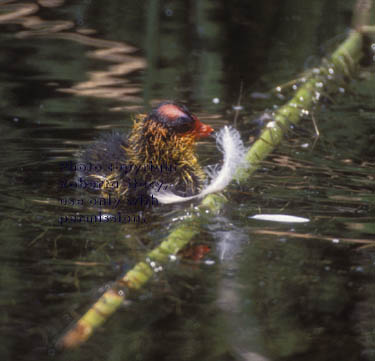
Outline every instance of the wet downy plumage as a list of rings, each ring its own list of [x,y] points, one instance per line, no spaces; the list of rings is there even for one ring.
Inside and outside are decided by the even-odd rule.
[[[190,196],[200,191],[205,180],[205,175],[195,154],[195,143],[198,138],[209,136],[213,130],[210,126],[204,124],[183,105],[173,102],[162,102],[147,115],[138,115],[135,120],[132,131],[128,136],[118,132],[103,135],[80,154],[80,162],[92,165],[85,169],[91,169],[77,175],[88,184],[87,188],[99,190],[103,194],[112,194],[117,197],[131,197],[150,194],[150,189],[157,197],[157,189],[168,189],[182,196]]]

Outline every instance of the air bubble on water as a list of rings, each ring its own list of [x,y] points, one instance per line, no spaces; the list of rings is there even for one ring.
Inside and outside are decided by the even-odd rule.
[[[123,297],[125,294],[126,293],[122,290],[119,290],[118,293],[119,296]]]
[[[312,70],[313,74],[320,74],[320,69],[319,68],[315,68]]]
[[[317,82],[316,85],[317,88],[321,88],[325,85],[321,82]]]
[[[212,99],[212,102],[215,104],[219,104],[220,103],[220,99],[217,97],[216,97]]]
[[[305,116],[309,115],[309,111],[306,109],[302,109],[301,111],[301,115],[304,116]]]
[[[340,241],[341,240],[334,238],[336,239],[332,239],[332,242],[335,243],[339,243]]]
[[[309,143],[303,143],[305,144],[301,144],[301,148],[308,148],[309,147]]]
[[[234,111],[235,110],[238,111],[243,110],[243,106],[239,105],[236,105],[232,107]]]
[[[292,87],[293,90],[297,90],[298,88],[296,84],[295,83]]]
[[[318,100],[319,100],[321,95],[320,92],[315,92],[315,99]]]
[[[329,74],[333,75],[334,73],[334,69],[333,68],[329,68],[328,70]]]
[[[338,88],[340,89],[338,89],[340,93],[344,94],[345,92],[345,88],[341,87]]]
[[[154,268],[154,272],[157,273],[163,271],[163,267],[161,266],[156,267]]]
[[[213,260],[208,259],[203,262],[207,265],[214,265],[215,263],[215,261]]]
[[[281,90],[282,90],[280,86],[277,86],[276,89],[277,92],[281,92]]]
[[[301,95],[301,97],[299,97],[299,99],[302,103],[304,100],[304,99]]]
[[[266,127],[269,128],[275,128],[276,126],[276,122],[274,121],[270,121],[272,122],[267,123]]]
[[[169,256],[170,261],[174,261],[173,262],[177,260],[177,259],[176,255],[172,255],[174,254],[170,255]]]

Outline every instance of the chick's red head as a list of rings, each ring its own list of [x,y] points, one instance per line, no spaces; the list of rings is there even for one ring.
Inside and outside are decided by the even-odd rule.
[[[150,113],[149,118],[158,123],[172,132],[183,137],[186,135],[193,135],[197,139],[208,136],[214,131],[210,126],[203,123],[183,105],[172,102],[165,102],[160,104]]]

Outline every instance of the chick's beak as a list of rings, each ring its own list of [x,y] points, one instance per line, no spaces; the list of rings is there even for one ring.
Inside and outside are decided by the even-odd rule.
[[[208,125],[203,123],[197,118],[196,117],[195,122],[194,137],[198,139],[203,137],[207,137],[215,130],[210,126]]]

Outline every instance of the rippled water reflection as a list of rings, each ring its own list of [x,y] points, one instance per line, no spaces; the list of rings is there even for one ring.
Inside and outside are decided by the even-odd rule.
[[[113,281],[139,261],[165,237],[179,220],[195,210],[188,205],[164,206],[144,212],[147,224],[59,224],[58,216],[97,211],[87,206],[61,205],[60,197],[77,197],[74,190],[60,190],[59,183],[63,174],[59,169],[60,162],[72,160],[79,149],[103,132],[121,128],[129,131],[135,113],[148,110],[150,105],[167,98],[183,100],[205,122],[217,129],[235,120],[244,140],[254,139],[268,116],[259,117],[265,110],[269,112],[287,98],[287,91],[278,96],[267,91],[295,77],[336,46],[336,34],[344,34],[353,1],[334,2],[316,1],[310,3],[263,1],[262,5],[239,1],[230,4],[206,1],[180,2],[111,1],[107,2],[38,1],[0,1],[1,77],[1,193],[0,200],[3,211],[1,253],[1,359],[8,360],[97,360],[373,360],[375,356],[374,225],[375,125],[373,68],[368,68],[333,100],[327,99],[314,115],[319,137],[308,113],[299,127],[291,131],[286,142],[274,152],[245,186],[233,184],[226,193],[229,201],[221,215],[203,218],[198,242],[212,250],[198,261],[179,257],[172,259],[142,292],[136,293],[83,347],[58,354],[52,347],[54,341],[73,320],[78,318]],[[206,165],[218,162],[221,156],[211,139],[198,146],[201,162]],[[255,214],[278,214],[308,218],[308,223],[284,223],[253,219]]]

